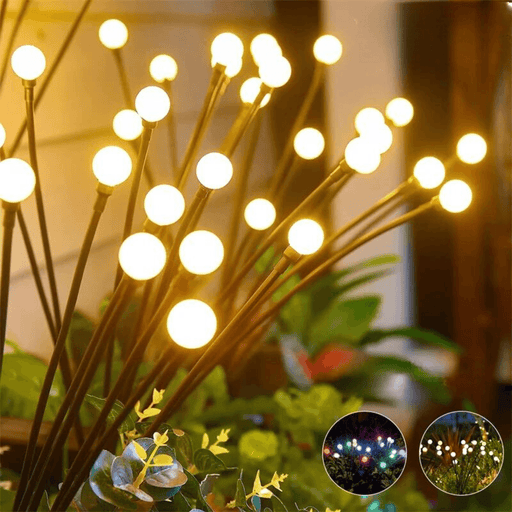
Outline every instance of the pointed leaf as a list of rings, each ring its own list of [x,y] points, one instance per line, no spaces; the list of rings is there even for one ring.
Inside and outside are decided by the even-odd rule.
[[[158,466],[170,465],[173,464],[174,460],[170,455],[162,454],[158,455],[156,455],[153,459],[151,463]]]
[[[246,507],[247,505],[246,496],[246,492],[243,483],[241,479],[237,480],[236,488],[235,501],[235,505],[238,507]]]
[[[138,456],[143,460],[147,460],[148,456],[148,455],[142,446],[136,441],[132,441],[133,446]]]
[[[200,486],[201,494],[205,497],[206,497],[212,492],[213,488],[214,485],[216,481],[220,476],[219,474],[209,474],[201,481]]]
[[[212,453],[216,455],[225,453],[229,453],[229,450],[223,447],[216,445],[212,445],[209,449]]]
[[[199,472],[213,472],[225,470],[226,466],[222,460],[217,457],[210,451],[206,449],[200,449],[195,452],[194,457],[194,463]]]
[[[117,399],[108,415],[107,420],[107,424],[109,425],[113,423],[115,419],[119,416],[124,409],[124,405]],[[86,403],[88,403],[94,407],[99,411],[101,411],[106,403],[106,399],[101,398],[94,396],[88,393],[84,399]],[[121,433],[127,432],[135,428],[135,423],[133,419],[128,415],[118,428],[118,431]]]
[[[209,443],[209,437],[207,433],[205,432],[203,435],[201,447],[202,449],[206,449],[208,447]]]
[[[207,503],[204,497],[201,492],[200,485],[196,478],[186,470],[184,468],[184,474],[188,477],[187,481],[181,488],[181,492],[184,496],[189,497],[196,500],[196,507],[197,507],[206,512],[213,512],[211,508]]]
[[[252,493],[257,494],[261,491],[263,487],[261,483],[260,476],[260,471],[258,470],[256,474],[253,486]]]
[[[161,402],[163,398],[165,390],[161,390],[159,391],[155,388],[153,391],[152,398],[153,404],[157,404]]]
[[[160,415],[160,409],[151,407],[146,409],[142,412],[143,418],[147,418],[157,416],[159,413]]]

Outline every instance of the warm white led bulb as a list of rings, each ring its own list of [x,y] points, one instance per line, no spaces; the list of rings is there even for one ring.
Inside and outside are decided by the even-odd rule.
[[[108,146],[98,151],[94,157],[92,164],[93,172],[99,182],[105,185],[113,187],[123,183],[130,175],[132,168],[132,162],[128,153],[122,148],[115,146]]]
[[[156,82],[161,83],[165,81],[172,81],[176,78],[178,71],[178,67],[175,59],[170,56],[166,54],[160,54],[153,58],[150,64],[149,70],[152,77]]]
[[[128,39],[128,30],[125,24],[121,21],[117,19],[110,19],[102,23],[99,30],[99,38],[101,42],[106,48],[114,50],[122,48],[126,43]]]
[[[463,211],[468,208],[472,200],[472,192],[469,186],[464,182],[460,180],[451,180],[444,184],[439,193],[439,199],[443,208],[452,213],[458,213]]]
[[[171,105],[169,97],[165,91],[159,87],[155,86],[149,86],[142,89],[137,95],[135,101],[135,108],[140,117],[148,122],[157,122],[161,120],[166,116],[170,109]]]
[[[192,349],[199,348],[207,344],[214,337],[217,327],[217,320],[215,314],[210,306],[203,302],[195,299],[189,299],[180,302],[173,307],[170,312],[167,319],[167,325],[168,333],[175,343],[185,348]]]
[[[277,57],[263,61],[259,68],[259,75],[264,84],[272,88],[279,88],[286,84],[290,78],[291,74],[291,66],[288,60],[281,56],[282,57]]]
[[[141,134],[143,130],[143,126],[141,117],[135,110],[125,109],[116,114],[113,120],[113,127],[114,131],[119,138],[130,141],[138,138]]]
[[[181,192],[176,188],[167,184],[164,184],[153,187],[147,194],[144,201],[144,207],[147,217],[154,223],[160,226],[167,226],[173,224],[179,220],[183,214],[185,209],[185,201]]]
[[[270,227],[274,222],[276,218],[276,212],[275,208],[271,202],[262,198],[257,198],[248,203],[244,212],[244,217],[248,225],[255,230],[264,230]]]
[[[381,160],[379,152],[375,148],[368,140],[358,137],[348,143],[345,150],[345,159],[347,164],[354,170],[362,174],[369,174],[375,171],[378,167]]]
[[[298,132],[294,139],[294,148],[297,154],[302,158],[308,160],[314,159],[321,155],[325,146],[325,141],[323,136],[319,130],[309,127],[303,129]]]
[[[471,133],[463,136],[458,142],[456,152],[460,160],[468,164],[475,164],[480,162],[485,156],[487,152],[487,145],[484,139],[479,134]]]
[[[371,452],[371,448],[369,447],[367,447],[366,450],[366,452]]]
[[[410,123],[414,115],[414,109],[410,101],[404,98],[398,97],[391,100],[387,105],[385,111],[387,118],[392,121],[394,125],[398,127],[402,127]]]
[[[35,80],[44,72],[46,65],[46,60],[42,51],[37,47],[30,45],[25,45],[16,49],[12,55],[11,60],[11,65],[15,74],[22,79],[27,80]]]
[[[243,62],[241,58],[233,58],[227,64],[224,72],[227,77],[232,78],[237,75],[240,71],[242,67]],[[211,63],[212,69],[219,62],[215,57],[212,57]]]
[[[244,46],[240,38],[234,34],[227,32],[216,36],[211,45],[211,53],[213,58],[215,58],[218,63],[228,66],[230,61],[241,59],[244,52]]]
[[[0,124],[0,148],[2,148],[4,146],[6,138],[6,133],[5,129],[1,123]]]
[[[369,107],[368,108],[364,108],[360,111],[358,113],[355,118],[355,127],[358,133],[361,134],[368,130],[374,129],[375,127],[380,125],[385,124],[385,119],[382,113],[375,108]]]
[[[119,262],[124,272],[133,279],[142,281],[151,279],[157,276],[162,270],[166,261],[166,251],[162,242],[155,236],[149,233],[141,232],[132,235],[125,239],[120,248],[119,253]]]
[[[437,187],[445,180],[445,168],[442,162],[438,159],[434,157],[424,157],[417,162],[414,168],[413,174],[423,188],[428,189],[432,189]]]
[[[0,162],[0,200],[11,203],[18,203],[24,200],[30,196],[35,188],[36,180],[35,174],[31,166],[26,162],[17,158],[8,158]]]
[[[385,153],[392,146],[393,136],[391,130],[386,124],[382,123],[369,128],[362,133],[360,137],[364,139],[375,148],[378,153],[381,154]]]
[[[288,233],[288,241],[290,246],[301,255],[307,255],[312,254],[318,250],[321,247],[324,240],[324,233],[320,225],[316,222],[310,219],[303,219],[294,223],[291,227]]]
[[[342,44],[334,35],[323,35],[317,39],[314,45],[313,50],[315,58],[320,62],[329,65],[336,63],[341,58],[342,52]]]
[[[246,104],[253,104],[260,91],[262,83],[261,79],[257,77],[253,77],[244,81],[240,89],[240,95],[242,102]],[[268,104],[270,97],[270,93],[266,94],[260,104],[260,108]]]
[[[263,33],[254,37],[251,42],[250,49],[253,59],[256,65],[259,66],[266,60],[282,56],[282,51],[276,39],[271,34]]]
[[[430,446],[433,442],[430,438],[427,442]]]
[[[356,449],[359,451],[363,450],[362,449],[362,448],[359,444]]]
[[[214,234],[205,230],[198,230],[190,233],[184,238],[179,247],[179,254],[180,260],[184,267],[191,273],[198,275],[206,275],[211,273],[218,269],[222,262],[224,257],[224,248],[220,239]]]
[[[228,157],[220,153],[212,152],[202,157],[199,161],[196,168],[196,174],[199,181],[204,187],[214,190],[222,188],[228,184],[232,177],[233,173],[233,167]]]

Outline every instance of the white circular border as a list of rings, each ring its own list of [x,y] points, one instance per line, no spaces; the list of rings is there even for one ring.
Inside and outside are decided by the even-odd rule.
[[[456,410],[444,414],[436,418],[425,430],[420,441],[421,445],[429,428],[441,418],[450,414],[459,413],[465,413],[480,417],[491,425],[497,433],[502,447],[502,460],[497,474],[493,481],[483,488],[473,493],[463,494],[456,494],[450,493],[436,486],[426,474],[421,461],[421,450],[418,450],[418,454],[419,464],[425,477],[430,484],[440,491],[448,495],[459,497],[465,497],[477,494],[489,488],[496,480],[499,476],[503,467],[505,456],[505,447],[500,433],[493,423],[480,414],[467,410]]]
[[[329,478],[338,488],[347,493],[364,499],[372,496],[376,496],[385,492],[395,485],[402,476],[404,471],[407,464],[408,456],[408,450],[406,441],[404,436],[401,430],[395,422],[388,417],[381,413],[369,410],[360,410],[348,414],[336,420],[331,426],[327,432],[324,438],[322,445],[322,461],[325,471]],[[393,424],[398,430],[404,442],[405,449],[406,453],[405,461],[404,465],[400,474],[390,486],[383,490],[373,494],[356,494],[351,492],[344,489],[335,482],[331,477],[325,465],[324,456],[324,449],[326,440],[329,433],[336,424],[345,418],[351,415],[360,413],[370,413],[381,416],[385,418]]]

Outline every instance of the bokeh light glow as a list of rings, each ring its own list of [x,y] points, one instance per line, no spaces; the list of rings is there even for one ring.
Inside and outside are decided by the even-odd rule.
[[[382,113],[378,109],[371,107],[367,107],[369,108],[364,108],[360,111],[358,113],[355,118],[355,128],[359,134],[363,134],[365,131],[374,129],[385,123],[385,119]]]
[[[117,19],[111,19],[102,23],[99,30],[99,39],[104,46],[109,49],[114,50],[122,48],[126,43],[128,39],[128,30],[125,24],[121,21]]]
[[[204,187],[214,190],[220,189],[226,186],[231,180],[233,173],[233,167],[228,157],[220,153],[215,152],[204,155],[199,161],[196,168],[196,174],[199,181]]]
[[[240,89],[240,96],[243,103],[248,104],[253,104],[260,91],[262,83],[261,79],[257,77],[252,77],[244,81]],[[259,106],[261,108],[267,105],[270,99],[270,93],[265,95]]]
[[[309,128],[304,128],[298,132],[294,139],[294,148],[297,154],[302,158],[308,160],[314,159],[321,155],[325,147],[325,141],[323,136],[318,129],[307,127]]]
[[[291,75],[291,66],[288,60],[283,57],[277,57],[264,61],[259,67],[259,75],[261,79],[268,87],[275,88],[281,87],[287,83]]]
[[[445,168],[442,162],[438,159],[434,157],[424,157],[417,162],[414,168],[413,174],[423,188],[428,189],[433,189],[441,185],[445,178]]]
[[[269,228],[274,222],[276,218],[276,212],[275,208],[271,202],[263,198],[258,198],[249,202],[244,211],[244,217],[247,223],[252,229],[259,230],[264,230]]]
[[[163,119],[169,112],[171,105],[169,97],[165,91],[161,88],[156,86],[149,86],[142,89],[137,95],[135,101],[135,107],[137,112],[141,118],[148,122],[157,122]]]
[[[204,230],[198,230],[190,233],[184,238],[180,245],[179,252],[180,261],[188,272],[198,275],[206,275],[211,273],[218,269],[222,262],[224,257],[224,248],[222,243],[218,237],[211,232]]]
[[[320,225],[316,222],[310,219],[301,219],[292,225],[288,233],[288,240],[291,247],[301,255],[307,255],[312,254],[318,250],[322,246],[324,239],[324,233]]]
[[[331,65],[337,62],[341,58],[342,52],[342,44],[334,35],[324,35],[319,37],[314,44],[313,51],[316,60],[327,65]]]
[[[143,128],[142,120],[139,114],[135,110],[125,109],[116,114],[113,120],[113,127],[114,131],[119,138],[129,141],[137,139],[141,135]]]
[[[375,148],[369,141],[360,137],[357,137],[348,143],[345,152],[345,159],[347,164],[354,170],[362,174],[369,174],[375,171],[379,166],[381,159],[379,152]]]
[[[0,162],[0,200],[10,203],[19,203],[29,197],[34,190],[36,183],[36,179],[35,174],[31,166],[23,160],[16,158],[8,158]]]
[[[119,262],[124,272],[134,280],[143,281],[151,279],[157,276],[162,270],[166,261],[166,251],[164,245],[156,236],[143,232],[130,235],[122,244],[119,251]]]
[[[114,187],[124,182],[130,175],[132,168],[132,161],[128,153],[123,149],[117,146],[108,146],[99,150],[94,157],[92,164],[93,172],[99,182],[110,187]]]
[[[282,51],[276,39],[272,35],[265,33],[256,35],[251,42],[250,48],[251,54],[256,65],[259,66],[266,60],[282,56]]]
[[[395,126],[400,127],[406,126],[413,119],[414,113],[414,109],[410,101],[404,98],[398,97],[390,101],[387,105],[385,111],[387,118],[392,121]]]
[[[476,164],[483,160],[487,152],[487,145],[483,137],[475,133],[465,134],[458,142],[456,150],[458,158],[463,162],[469,164]]]
[[[11,59],[11,65],[14,72],[17,76],[24,80],[35,80],[44,72],[46,65],[46,60],[42,51],[37,47],[30,45],[25,45],[16,49],[13,53]]]
[[[149,70],[151,76],[156,82],[161,83],[168,81],[172,81],[176,78],[178,71],[178,67],[175,59],[170,56],[166,54],[160,54],[153,58],[150,64]]]
[[[185,201],[180,191],[174,187],[166,184],[162,184],[152,188],[147,194],[144,201],[144,206],[147,217],[154,223],[160,226],[165,226],[173,224],[179,220],[183,214],[185,209]]]
[[[468,208],[472,200],[472,192],[469,186],[464,182],[460,180],[451,180],[444,184],[439,193],[439,200],[443,208],[450,212],[455,213],[461,212]]]

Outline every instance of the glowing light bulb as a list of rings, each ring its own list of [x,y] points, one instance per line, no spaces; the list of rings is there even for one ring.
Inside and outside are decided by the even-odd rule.
[[[351,445],[350,441],[346,443],[346,446],[348,447],[352,446]]]
[[[149,86],[142,89],[137,95],[135,101],[135,107],[137,112],[141,118],[148,122],[157,122],[161,120],[166,116],[170,109],[171,105],[169,97],[165,91],[159,87],[155,86]]]
[[[352,443],[357,444],[357,440],[355,438],[354,440],[353,438]]]
[[[116,186],[124,182],[130,175],[132,168],[132,162],[128,153],[122,148],[115,146],[108,146],[99,150],[93,158],[92,166],[94,174],[100,183],[112,187]]]
[[[184,267],[190,272],[197,275],[206,275],[211,273],[218,269],[222,262],[224,257],[224,248],[222,243],[216,235],[206,230],[198,230],[187,235],[180,244],[179,253],[180,260]]]
[[[342,44],[334,35],[324,35],[319,37],[314,44],[313,51],[316,60],[327,65],[331,65],[337,62],[341,58],[342,52]]]
[[[260,66],[263,61],[276,57],[282,57],[282,51],[276,39],[272,35],[265,33],[256,35],[251,42],[250,49],[255,65]]]
[[[117,19],[110,19],[102,23],[99,30],[99,38],[102,44],[107,48],[113,50],[122,48],[126,43],[128,39],[128,30],[125,24],[121,21]]]
[[[129,109],[125,109],[116,114],[113,120],[113,127],[114,131],[119,138],[130,141],[136,139],[141,135],[143,128],[142,119],[136,111]]]
[[[369,447],[367,447],[366,450],[366,452],[371,452],[371,448]]]
[[[379,441],[381,441],[382,437],[380,436],[376,439]]]
[[[387,118],[392,121],[394,125],[398,127],[402,127],[410,123],[414,115],[414,109],[411,103],[407,99],[398,97],[390,101],[387,105],[385,111]]]
[[[423,188],[428,189],[432,189],[437,187],[444,181],[445,175],[445,168],[442,162],[438,159],[434,157],[424,157],[417,162],[414,168],[413,174]]]
[[[390,453],[395,454],[397,453],[397,450],[393,449],[395,450],[391,450],[393,451]]]
[[[290,246],[301,255],[307,255],[312,254],[320,248],[324,239],[324,234],[322,229],[318,223],[310,219],[303,219],[294,223],[291,227],[288,233],[288,241]]]
[[[166,261],[166,251],[164,246],[160,240],[154,235],[147,233],[135,233],[124,240],[119,251],[119,262],[124,272],[133,279],[142,281],[151,279],[157,276],[162,270]]]
[[[426,453],[428,450],[425,446],[422,450],[423,453]]]
[[[456,455],[456,453],[455,452],[451,452],[450,455],[453,459]]]
[[[362,460],[363,463],[366,463],[368,461],[368,457],[367,456],[363,456],[361,460]]]
[[[480,135],[473,133],[463,135],[457,144],[456,153],[460,160],[468,164],[475,164],[480,162],[485,156],[487,152],[487,145],[484,139]]]
[[[8,158],[0,162],[0,200],[10,203],[18,203],[24,200],[30,196],[35,188],[36,182],[35,174],[31,166],[26,162],[17,158]]]
[[[196,174],[199,181],[204,187],[214,190],[222,188],[228,184],[232,177],[233,173],[233,167],[228,157],[220,153],[213,152],[205,155],[199,161],[196,168]]]
[[[471,447],[469,447],[468,450],[468,452],[471,452],[469,453],[473,452],[473,448]]]
[[[171,310],[167,319],[167,329],[170,336],[176,344],[188,349],[192,349],[199,348],[207,344],[213,337],[217,329],[217,320],[215,314],[210,306],[203,302],[195,299],[187,299],[176,304]]]
[[[330,453],[330,452],[329,448],[325,447],[327,448],[324,448],[324,454],[329,455]]]
[[[470,442],[472,443],[471,444],[475,445],[478,443],[476,442],[478,441],[474,440]]]
[[[165,226],[170,225],[178,221],[184,213],[185,207],[185,201],[180,191],[176,188],[167,184],[164,184],[153,187],[147,194],[144,201],[144,207],[147,217],[154,223],[160,226]]]
[[[375,171],[378,167],[381,160],[380,155],[373,145],[368,140],[358,137],[348,143],[345,150],[345,159],[347,164],[354,170],[362,174],[369,174]]]
[[[244,51],[244,47],[240,38],[234,34],[227,32],[216,36],[211,45],[211,51],[212,57],[216,58],[219,63],[227,66],[229,61],[233,59],[238,59],[242,58]]]
[[[427,441],[427,444],[431,445],[433,441],[430,439]]]
[[[379,445],[381,448],[385,446],[385,444],[384,443],[380,443],[380,445]]]
[[[153,58],[150,64],[149,70],[151,76],[156,82],[161,83],[165,81],[173,81],[176,77],[178,73],[178,67],[175,59],[170,56],[166,54],[160,54]]]
[[[389,457],[392,459],[396,458],[395,457],[395,454],[391,454]]]
[[[283,57],[277,57],[264,61],[259,67],[259,75],[261,79],[268,87],[275,88],[281,87],[287,83],[291,75],[291,66],[288,60]]]
[[[436,452],[438,456],[442,456],[442,451],[438,451]]]
[[[440,439],[437,443],[438,445],[442,445],[442,441]]]
[[[385,119],[382,113],[378,109],[371,107],[367,107],[369,108],[364,108],[356,115],[355,120],[355,127],[358,133],[362,134],[366,131],[371,130],[385,123]]]
[[[6,137],[6,133],[5,129],[1,123],[0,125],[0,148],[2,148],[5,143]]]
[[[340,454],[338,453],[334,453],[334,458],[340,458]]]
[[[253,104],[260,91],[262,83],[261,79],[257,77],[253,77],[244,81],[240,89],[240,96],[243,103],[248,104]],[[260,104],[259,109],[267,105],[270,99],[270,94],[266,94]]]
[[[308,160],[314,159],[321,155],[325,146],[325,141],[323,136],[319,130],[310,127],[302,129],[298,132],[294,139],[294,148],[299,157]]]
[[[493,455],[493,451],[490,451],[489,454],[490,455],[492,456]]]
[[[275,208],[271,202],[262,198],[257,198],[248,203],[244,212],[244,217],[248,225],[255,230],[264,230],[270,227],[274,222],[276,218],[276,212]]]
[[[380,468],[385,469],[386,467],[386,463],[382,462],[379,463]]]
[[[499,458],[498,457],[494,457],[494,459],[492,459],[496,462],[499,462]]]
[[[481,442],[482,446],[486,446],[487,443],[484,441]]]
[[[464,211],[471,204],[472,198],[472,192],[469,186],[464,182],[460,180],[451,180],[444,184],[439,193],[439,199],[442,206],[444,208],[448,211],[454,213],[458,213]]]
[[[448,451],[450,450],[450,448],[447,444],[447,446],[445,446],[445,450]]]
[[[13,53],[11,59],[11,65],[14,72],[17,76],[24,80],[35,80],[44,72],[46,65],[46,60],[42,51],[37,47],[30,45],[25,45],[16,49]]]
[[[463,445],[467,443],[466,442],[465,440],[461,440],[461,444]]]
[[[400,456],[405,457],[406,455],[406,451],[402,449],[403,450],[401,450],[398,452]]]
[[[240,71],[242,67],[243,62],[241,58],[233,59],[229,61],[225,68],[224,72],[227,77],[232,78],[237,75]],[[212,69],[218,63],[223,64],[217,61],[216,57],[212,57],[211,62]]]
[[[340,451],[341,450],[343,449],[343,446],[340,444],[338,444],[337,447]]]
[[[376,151],[380,154],[382,154],[389,150],[392,144],[393,139],[393,135],[391,129],[385,124],[380,124],[366,130],[361,134],[361,138],[365,140],[374,147]]]
[[[361,451],[362,448],[359,444],[356,449],[359,451]]]

